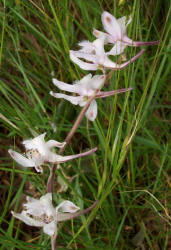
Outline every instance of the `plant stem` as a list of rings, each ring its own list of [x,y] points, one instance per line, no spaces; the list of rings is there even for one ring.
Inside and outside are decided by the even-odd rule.
[[[58,153],[60,155],[62,154],[65,149],[66,145],[68,144],[75,132],[77,128],[81,122],[91,102],[95,99],[96,95],[99,91],[100,90],[96,90],[93,96],[91,96],[88,100],[86,104],[82,109],[79,115],[74,123],[74,124],[67,136],[65,140],[66,144],[62,147]],[[50,175],[47,184],[47,191],[48,193],[52,193],[53,191],[53,184],[55,173],[57,166],[56,162],[50,170]],[[53,250],[57,250],[56,246],[56,242],[57,234],[55,236],[51,237],[51,249]],[[83,213],[79,213],[80,214],[76,216],[82,215],[81,214]],[[86,212],[87,212],[90,210],[88,209]]]
[[[74,123],[74,124],[67,136],[65,140],[66,144],[59,150],[58,154],[61,155],[65,149],[65,148],[71,139],[75,132],[82,120],[91,102],[95,99],[96,95],[99,91],[99,89],[97,89],[94,94],[94,95],[89,98],[86,104],[82,109],[79,115]],[[57,167],[57,163],[55,163],[51,169],[50,171],[50,175],[47,184],[47,191],[48,193],[52,193],[53,191],[53,183],[55,172]]]
[[[55,235],[51,237],[51,250],[57,250],[56,244],[56,240],[57,234],[56,232]]]

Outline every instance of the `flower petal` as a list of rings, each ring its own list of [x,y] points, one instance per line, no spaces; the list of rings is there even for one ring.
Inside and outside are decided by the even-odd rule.
[[[92,79],[92,74],[88,73],[90,74],[85,75],[79,82],[79,84],[83,85],[84,87],[85,83],[86,85],[88,81],[89,83]]]
[[[94,89],[93,91],[92,85],[93,79],[91,74],[87,74],[89,75],[85,75],[77,84],[79,87],[79,92],[78,94],[83,97],[81,103],[80,101],[79,105],[82,106],[82,102],[86,101],[85,100],[85,96],[92,96],[94,93]]]
[[[86,105],[87,101],[88,100],[84,101],[83,101],[79,103],[79,106],[82,107]]]
[[[78,212],[72,214],[72,213],[67,214],[65,213],[58,212],[57,216],[57,220],[58,222],[63,221],[70,220],[82,215],[90,211],[95,207],[96,207],[96,206],[98,202],[98,200],[96,200],[90,207]]]
[[[95,90],[100,89],[102,87],[105,80],[105,75],[96,75],[92,77],[92,76],[93,75],[89,74],[85,76],[81,79],[79,85],[80,83],[80,90],[79,94],[82,96],[91,96],[93,95]],[[82,99],[83,101],[79,103],[80,106],[84,106],[86,102],[85,103],[84,98]]]
[[[116,63],[112,61],[106,56],[105,60],[104,61],[103,65],[105,68],[109,68],[113,69],[117,68],[117,64]]]
[[[22,211],[22,213],[16,213],[12,211],[13,212],[11,212],[14,217],[22,221],[26,224],[30,226],[42,227],[44,224],[43,222],[36,220],[32,218],[27,215],[27,211]]]
[[[39,201],[39,200],[29,196],[26,196],[26,199],[28,203],[30,203],[34,202]],[[25,203],[24,206],[26,205]]]
[[[93,100],[90,105],[88,109],[85,114],[87,118],[91,121],[94,121],[97,115],[97,104],[95,100]]]
[[[52,193],[47,193],[41,197],[40,200],[45,200],[49,203],[53,202],[52,201]]]
[[[58,79],[53,78],[52,80],[54,85],[58,87],[59,89],[70,92],[75,93],[79,93],[77,91],[77,87],[75,85],[67,84],[61,81],[56,80]]]
[[[126,44],[126,46],[133,46],[133,40],[131,39],[126,35],[125,34],[122,38],[122,42]]]
[[[23,143],[26,149],[30,150],[33,149],[39,149],[39,147],[43,147],[41,146],[45,144],[44,138],[46,134],[47,133],[44,133],[32,139],[24,140]]]
[[[47,161],[51,162],[62,163],[66,162],[70,160],[86,156],[93,153],[98,149],[96,148],[94,148],[90,150],[83,153],[77,154],[75,155],[63,156],[55,154],[56,153],[49,152]]]
[[[27,212],[28,213],[31,215],[36,216],[42,216],[40,215],[44,214],[44,212],[41,206],[40,200],[29,197],[27,197],[27,201],[29,201],[23,205]]]
[[[56,212],[58,212],[59,208],[60,210],[61,208],[62,212],[74,213],[77,212],[80,208],[77,206],[72,202],[68,200],[65,201],[59,204],[56,208]]]
[[[126,28],[132,21],[132,16],[130,14],[128,21],[126,23]]]
[[[95,40],[94,40],[93,44],[95,48],[96,56],[95,54],[96,59],[94,60],[94,64],[97,60],[97,57],[101,58],[104,57],[105,53],[104,46],[105,36],[102,36],[102,37]]]
[[[46,142],[46,146],[50,149],[54,147],[58,147],[59,148],[63,147],[66,143],[67,142],[59,142],[54,140],[50,140]]]
[[[121,31],[122,38],[125,34],[126,36],[126,16],[124,16],[118,19],[117,20],[118,23],[120,27]]]
[[[121,39],[121,30],[120,26],[117,21],[117,19],[108,12],[104,11],[102,14],[102,21],[104,28],[108,33],[112,35],[112,36],[115,41],[119,39]]]
[[[56,98],[63,98],[68,101],[75,105],[76,105],[80,104],[78,103],[82,101],[82,97],[78,96],[74,97],[76,96],[69,96],[64,94],[56,93],[55,93],[51,91],[50,94],[51,95],[55,97]]]
[[[52,222],[48,224],[44,224],[43,229],[44,233],[48,234],[46,235],[52,236],[56,233],[57,229],[57,225],[56,221],[52,221]]]
[[[25,167],[34,167],[35,165],[35,164],[32,160],[28,159],[22,155],[17,152],[14,151],[10,149],[11,150],[8,150],[9,153],[14,160],[21,165]]]
[[[70,50],[70,54],[71,54],[76,57],[78,58],[82,58],[88,61],[95,63],[96,61],[96,55],[89,53],[88,53],[77,51]]]
[[[40,200],[40,207],[42,207],[44,211],[45,214],[46,212],[46,215],[51,216],[51,215],[54,216],[55,212],[55,208],[53,207],[52,200],[52,193],[47,193],[47,194],[41,197]]]
[[[41,166],[39,165],[35,165],[35,168],[37,172],[42,173],[43,173],[43,170]]]
[[[39,217],[45,214],[48,216],[53,216],[54,218],[55,213],[55,209],[52,204],[52,193],[47,193],[47,194],[42,196],[40,199],[36,199],[29,197],[27,197],[27,202],[24,206],[28,214],[35,216],[39,216]]]
[[[89,88],[94,89],[92,90],[96,90],[102,88],[102,87],[104,83],[106,78],[105,75],[97,75],[93,76],[93,77],[89,84]]]
[[[76,57],[77,56],[73,56],[75,55],[70,51],[70,59],[75,63],[81,68],[85,70],[94,70],[92,71],[97,70],[98,66],[98,64],[93,64],[84,62]]]
[[[100,38],[105,37],[104,42],[104,44],[113,43],[115,42],[111,35],[108,34],[95,29],[93,30],[93,34],[96,38]]]
[[[125,43],[118,41],[117,41],[110,51],[105,54],[110,55],[115,55],[113,56],[119,55],[123,53],[125,48],[127,45]]]
[[[86,40],[80,42],[77,44],[81,47],[83,47],[78,51],[88,53],[93,53],[91,52],[95,49],[94,48],[91,42]]]

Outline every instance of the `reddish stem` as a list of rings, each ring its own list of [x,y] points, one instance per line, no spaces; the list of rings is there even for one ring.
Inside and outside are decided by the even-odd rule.
[[[95,91],[94,95],[89,98],[86,104],[82,109],[74,124],[72,128],[68,134],[65,140],[66,144],[59,150],[58,154],[61,155],[65,149],[65,148],[71,139],[80,123],[82,120],[89,106],[93,99],[94,100],[96,96],[96,95],[99,91],[99,89]],[[53,183],[55,172],[57,167],[57,163],[55,163],[51,169],[49,178],[47,184],[47,191],[48,193],[52,193],[53,191]]]

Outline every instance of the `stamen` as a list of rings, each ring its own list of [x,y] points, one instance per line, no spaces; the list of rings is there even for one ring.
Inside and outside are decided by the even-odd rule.
[[[88,100],[88,96],[83,96],[83,99],[82,97],[83,101],[87,101]]]
[[[49,216],[45,214],[44,214],[40,216],[35,216],[29,213],[27,213],[27,216],[31,218],[36,220],[37,221],[42,222],[46,224],[47,224],[51,223],[54,219],[55,218],[51,215]]]
[[[39,157],[41,156],[38,150],[36,149],[30,149],[32,150],[27,150],[26,152],[26,156],[30,159],[35,158],[33,157],[37,158],[41,158]]]
[[[41,217],[42,221],[47,224],[48,224],[54,220],[53,216],[51,215],[49,216],[45,214],[44,213]]]

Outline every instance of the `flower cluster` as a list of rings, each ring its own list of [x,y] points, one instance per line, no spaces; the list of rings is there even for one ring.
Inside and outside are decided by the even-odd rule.
[[[51,90],[50,94],[56,98],[62,98],[75,105],[79,105],[81,107],[85,107],[84,112],[81,112],[64,142],[60,142],[53,140],[45,141],[46,132],[32,139],[24,140],[23,144],[26,150],[24,155],[10,149],[9,153],[16,162],[24,167],[33,167],[38,172],[43,172],[42,165],[48,165],[50,168],[50,183],[53,184],[53,178],[56,167],[57,164],[66,162],[70,160],[89,155],[95,152],[98,148],[94,148],[86,152],[74,155],[64,156],[61,155],[66,145],[71,138],[82,119],[84,115],[91,121],[95,120],[97,116],[97,104],[96,99],[103,98],[128,91],[129,91],[133,88],[128,88],[109,91],[101,91],[108,77],[106,73],[106,69],[115,70],[119,70],[124,68],[141,56],[145,52],[142,50],[136,55],[128,61],[120,64],[109,59],[110,55],[114,56],[122,54],[127,46],[131,46],[154,45],[159,43],[159,41],[149,42],[144,42],[134,41],[127,36],[126,28],[132,20],[131,16],[127,21],[125,16],[121,18],[117,19],[109,13],[105,11],[102,14],[102,22],[105,32],[94,29],[93,33],[96,38],[93,42],[87,41],[83,41],[79,43],[80,48],[78,51],[70,50],[70,59],[82,69],[91,71],[102,70],[103,74],[97,75],[87,74],[80,80],[75,81],[72,85],[65,83],[54,78],[52,80],[54,85],[61,90],[74,94],[73,96],[63,93],[55,93]],[[70,201],[67,200],[62,202],[55,208],[52,204],[52,188],[38,200],[27,196],[27,202],[24,206],[24,210],[20,213],[12,212],[13,216],[21,220],[26,224],[31,226],[42,227],[44,232],[50,236],[53,236],[57,234],[57,223],[61,221],[69,220],[89,211],[98,203],[96,202],[90,207],[80,212],[77,212],[80,208]],[[105,49],[105,44],[113,45],[111,49],[107,51]],[[61,149],[58,154],[52,150],[57,147]],[[52,162],[54,166],[50,166]]]
[[[129,38],[128,38],[126,33],[126,29],[128,25],[131,21],[131,16],[127,23],[125,16],[121,18],[117,19],[105,10],[102,14],[102,21],[104,28],[107,33],[102,32],[98,30],[94,29],[93,34],[97,39],[92,42],[86,41],[79,42],[79,46],[81,46],[81,49],[77,51],[70,50],[70,56],[71,60],[75,63],[81,68],[85,70],[93,70],[102,69],[102,70],[106,68],[114,70],[122,69],[129,65],[130,63],[135,61],[144,51],[143,50],[131,59],[123,64],[118,64],[112,61],[108,57],[109,54],[114,56],[122,54],[127,46],[134,46],[136,47],[144,45],[154,45],[159,43],[159,41],[149,42],[135,42]],[[110,51],[105,52],[104,45],[106,44],[112,44],[114,45]],[[91,62],[90,64],[79,59],[81,58],[87,61]]]
[[[107,33],[94,29],[93,33],[96,38],[93,42],[87,41],[86,40],[78,43],[81,49],[77,51],[70,50],[70,59],[80,67],[81,69],[94,71],[99,69],[103,71],[104,75],[97,75],[93,76],[89,74],[83,77],[80,81],[76,81],[73,85],[67,84],[56,79],[53,79],[53,83],[61,90],[77,94],[79,96],[69,96],[65,94],[55,93],[52,91],[49,93],[56,98],[63,98],[68,101],[75,105],[84,106],[86,103],[88,98],[94,95],[96,90],[96,98],[101,98],[125,92],[132,89],[132,88],[118,90],[104,93],[100,91],[104,84],[106,79],[105,70],[107,69],[116,70],[120,70],[124,68],[137,59],[144,53],[144,48],[136,55],[128,61],[121,64],[118,64],[109,59],[108,56],[111,55],[115,56],[123,53],[126,46],[136,46],[134,47],[145,45],[154,45],[159,43],[159,41],[149,42],[135,42],[126,36],[126,29],[128,25],[131,21],[131,16],[127,23],[125,16],[119,19],[117,19],[105,10],[102,14],[102,22],[105,29]],[[97,104],[95,100],[93,100],[90,105],[85,115],[90,121],[94,121],[97,115]],[[114,44],[110,51],[106,52],[104,46],[106,44]],[[80,58],[84,59],[85,61],[81,60]]]

